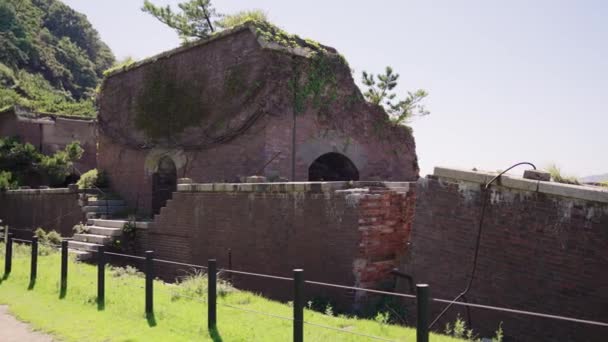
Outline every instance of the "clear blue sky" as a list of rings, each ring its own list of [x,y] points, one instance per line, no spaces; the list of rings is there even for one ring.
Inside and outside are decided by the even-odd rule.
[[[224,14],[243,9],[259,8],[265,10],[273,22],[287,31],[311,38],[336,48],[346,56],[358,79],[362,70],[379,73],[388,64],[401,74],[401,91],[423,87],[430,92],[426,105],[432,114],[413,123],[422,174],[431,173],[434,166],[474,167],[490,170],[503,169],[514,162],[526,160],[542,166],[557,162],[565,173],[580,176],[608,172],[608,1],[513,0],[509,1],[404,1],[356,1],[214,0],[215,7]],[[143,0],[107,0],[101,1],[63,0],[69,5],[87,16],[118,57],[132,56],[140,59],[180,45],[174,32],[140,10]],[[156,4],[174,4],[179,1],[155,0]]]

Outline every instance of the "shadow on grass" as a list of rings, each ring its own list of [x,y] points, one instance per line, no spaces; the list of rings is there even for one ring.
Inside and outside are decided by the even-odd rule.
[[[155,327],[157,324],[154,313],[148,313],[150,314],[146,314],[146,319],[148,323],[149,327]]]
[[[8,279],[10,274],[11,273],[4,273],[4,274],[0,279],[0,284],[4,281]]]
[[[214,327],[209,329],[209,334],[211,338],[214,342],[222,342],[223,340],[221,336],[217,327]]]
[[[105,300],[99,300],[98,298],[97,303],[97,307],[98,311],[102,311],[105,310]]]
[[[34,289],[36,283],[36,279],[31,279],[28,286],[28,291],[30,291]]]
[[[59,295],[59,299],[64,299],[66,297],[67,293],[67,288],[65,287],[61,287]]]

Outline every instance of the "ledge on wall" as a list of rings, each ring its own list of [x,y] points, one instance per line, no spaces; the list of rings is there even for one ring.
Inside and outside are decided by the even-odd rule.
[[[574,185],[545,181],[532,180],[506,174],[499,178],[495,184],[504,187],[513,189],[543,193],[547,194],[584,200],[604,203],[608,203],[608,190],[597,187],[578,185]],[[451,180],[485,184],[498,175],[499,173],[483,171],[466,170],[454,168],[442,167],[435,167],[433,176],[442,179],[451,179]]]
[[[411,182],[375,182],[371,181],[329,182],[288,182],[266,183],[210,183],[198,184],[194,183],[189,179],[179,179],[177,189],[178,192],[246,192],[269,193],[296,193],[300,192],[323,193],[327,193],[351,189],[361,189],[366,188],[380,191],[387,190],[406,193],[410,187]]]

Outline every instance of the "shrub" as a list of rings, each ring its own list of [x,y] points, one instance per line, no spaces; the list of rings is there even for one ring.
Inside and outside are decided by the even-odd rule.
[[[44,244],[50,244],[59,245],[61,242],[62,238],[60,234],[54,230],[51,231],[47,233],[43,228],[40,227],[35,230],[34,234],[38,239],[39,243]]]
[[[580,185],[580,183],[576,177],[563,175],[561,170],[556,164],[552,164],[547,167],[547,171],[551,174],[551,179],[555,182],[567,184]]]
[[[0,171],[0,191],[3,191],[11,189],[16,188],[18,184],[13,179],[11,172],[5,171]]]
[[[97,185],[96,184],[98,179],[99,174],[97,169],[93,169],[83,173],[80,177],[80,178],[77,183],[79,189],[88,189],[92,188]]]

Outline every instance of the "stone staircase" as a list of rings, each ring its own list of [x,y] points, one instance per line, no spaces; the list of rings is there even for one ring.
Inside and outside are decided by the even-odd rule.
[[[127,207],[124,201],[119,199],[106,199],[93,195],[84,195],[81,199],[82,210],[86,215],[87,220],[86,224],[82,226],[82,232],[74,234],[68,245],[70,252],[76,254],[78,259],[83,260],[89,259],[98,248],[99,245],[109,246],[113,245],[114,241],[122,236],[123,227],[129,221],[124,218],[127,213]],[[135,222],[137,228],[143,229],[147,228],[150,222],[143,221]]]

